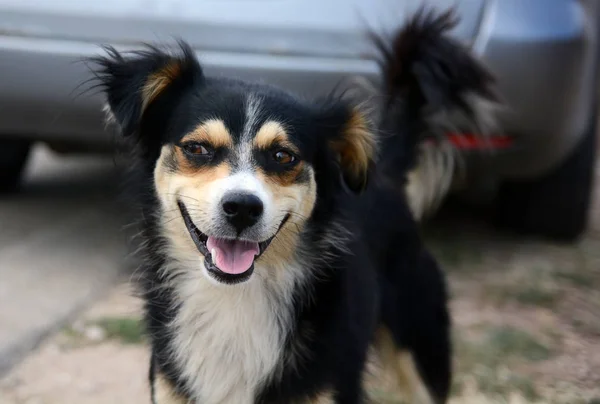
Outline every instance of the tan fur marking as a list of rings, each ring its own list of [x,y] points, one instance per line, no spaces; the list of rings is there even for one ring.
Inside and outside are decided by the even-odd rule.
[[[419,221],[423,220],[426,216],[432,214],[440,205],[451,190],[453,185],[461,177],[456,175],[460,173],[461,166],[457,160],[456,150],[447,141],[439,144],[430,144],[426,143],[419,146],[419,153],[417,164],[412,170],[407,173],[407,180],[405,186],[407,201],[415,219]]]
[[[283,201],[287,199],[296,200],[299,204],[299,208],[291,214],[290,218],[272,242],[261,258],[261,261],[269,265],[276,266],[276,262],[284,262],[291,259],[296,250],[298,243],[298,235],[306,220],[312,212],[316,201],[316,183],[314,177],[314,172],[309,167],[309,181],[305,183],[284,185],[281,181],[273,180],[273,177],[258,171],[256,175],[265,185],[273,196],[274,205],[284,205]]]
[[[154,393],[155,395],[153,404],[188,404],[188,400],[176,392],[172,385],[163,375],[158,373],[154,382]]]
[[[187,134],[182,138],[182,142],[191,141],[204,142],[209,144],[214,147],[232,147],[233,143],[232,137],[224,122],[219,119],[211,119],[200,124],[191,132]]]
[[[311,399],[308,404],[334,404],[335,402],[335,396],[334,392],[330,390],[327,390],[323,392],[318,394],[315,398]]]
[[[207,211],[209,202],[206,197],[206,195],[212,184],[216,180],[227,177],[230,173],[231,168],[227,163],[223,163],[215,167],[199,168],[191,166],[183,154],[180,148],[176,146],[166,145],[162,149],[161,154],[157,162],[154,172],[155,187],[158,195],[163,201],[169,200],[176,195],[180,195],[181,199],[189,209]],[[175,154],[178,166],[174,173],[170,168],[167,162]],[[179,216],[178,212],[175,209],[170,215]],[[190,237],[184,234],[188,238]]]
[[[278,173],[264,173],[261,169],[257,169],[257,174],[265,183],[269,183],[274,186],[278,186],[285,187],[292,186],[296,185],[295,182],[298,177],[303,171],[305,168],[304,162],[300,161],[296,166],[289,170],[284,172]],[[297,184],[298,186],[302,186],[304,184]]]
[[[411,353],[405,350],[401,350],[395,345],[391,334],[388,329],[381,326],[377,333],[376,344],[377,351],[384,373],[394,378],[394,383],[410,404],[435,404],[428,390],[419,373]]]
[[[298,151],[294,144],[289,141],[287,131],[281,123],[274,121],[269,121],[261,126],[253,140],[253,143],[256,148],[263,149],[267,149],[274,145],[277,145],[288,148],[296,153]]]
[[[144,111],[152,101],[172,83],[181,73],[181,66],[179,61],[174,60],[155,73],[152,73],[148,78],[142,89],[142,111]]]
[[[340,155],[340,162],[345,172],[352,176],[352,178],[361,181],[366,181],[366,176],[369,166],[375,155],[376,149],[376,138],[370,129],[367,120],[358,110],[354,110],[346,126],[341,139],[336,140],[331,143],[332,149]]]
[[[278,146],[286,148],[296,153],[299,153],[297,147],[289,141],[288,135],[281,123],[273,121],[268,121],[259,129],[253,140],[254,147],[265,150],[274,146]],[[291,186],[293,183],[304,168],[304,162],[299,162],[293,169],[283,173],[277,174],[272,174],[264,176],[264,180],[273,182],[281,186]]]
[[[216,179],[225,177],[231,171],[231,167],[227,162],[223,162],[217,166],[199,167],[193,165],[185,155],[181,148],[177,147],[175,150],[177,165],[177,171],[181,174],[188,176],[193,176],[195,180],[204,183],[212,181]]]
[[[166,145],[162,147],[160,155],[156,163],[154,171],[154,175],[155,187],[159,195],[163,192],[168,189],[168,181],[170,177],[170,173],[166,161],[173,158],[174,150],[175,149],[171,146]]]

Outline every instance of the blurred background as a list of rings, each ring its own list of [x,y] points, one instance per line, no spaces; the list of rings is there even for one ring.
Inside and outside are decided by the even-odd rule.
[[[113,133],[104,129],[101,98],[89,80],[94,79],[83,59],[102,53],[101,45],[112,45],[121,50],[139,48],[141,42],[172,44],[177,37],[190,42],[210,75],[223,75],[274,83],[308,97],[322,95],[350,79],[378,85],[378,69],[366,30],[392,34],[418,6],[455,7],[461,23],[451,33],[481,58],[497,77],[499,93],[507,107],[499,114],[499,126],[485,143],[469,132],[448,133],[448,142],[465,157],[444,205],[423,223],[426,240],[447,270],[452,296],[456,351],[454,397],[456,403],[537,403],[600,404],[600,202],[596,195],[600,178],[597,167],[598,86],[600,47],[600,2],[594,0],[106,0],[99,2],[78,0],[0,0],[0,403],[149,403],[147,376],[148,355],[140,322],[140,303],[131,289],[136,263],[130,238],[135,233],[120,181],[129,161],[121,154]],[[399,402],[383,382],[371,387],[381,404]]]

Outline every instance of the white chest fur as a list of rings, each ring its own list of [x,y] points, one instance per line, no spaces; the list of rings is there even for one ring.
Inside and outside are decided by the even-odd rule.
[[[219,404],[224,403],[251,404],[258,388],[277,374],[285,337],[291,314],[291,293],[294,282],[291,278],[287,281],[264,275],[276,268],[256,268],[255,273],[249,281],[240,285],[216,285],[206,279],[198,270],[182,274],[176,281],[177,298],[181,304],[179,312],[173,323],[173,349],[181,370],[197,402],[205,404]],[[288,269],[285,273],[290,274],[295,272]]]

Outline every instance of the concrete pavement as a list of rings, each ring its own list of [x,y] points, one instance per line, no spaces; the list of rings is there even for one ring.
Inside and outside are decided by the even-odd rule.
[[[61,325],[93,299],[101,295],[116,282],[125,269],[126,239],[124,228],[127,219],[121,214],[122,210],[116,201],[118,173],[111,159],[90,156],[61,158],[41,148],[34,152],[23,189],[19,194],[0,199],[0,376],[39,343],[43,337]]]

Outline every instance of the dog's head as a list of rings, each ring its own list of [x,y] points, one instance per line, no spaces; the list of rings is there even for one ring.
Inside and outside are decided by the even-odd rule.
[[[292,259],[299,236],[321,202],[335,209],[335,197],[346,190],[360,192],[365,186],[375,147],[375,141],[364,117],[357,109],[340,99],[310,103],[270,86],[206,77],[189,46],[181,44],[178,54],[170,54],[155,48],[125,56],[110,48],[108,57],[98,58],[100,67],[97,72],[107,97],[110,117],[119,127],[123,135],[134,139],[143,157],[153,170],[154,190],[159,201],[164,231],[177,251],[174,258],[199,267],[210,279],[229,284],[242,282],[250,278],[255,266]]]

